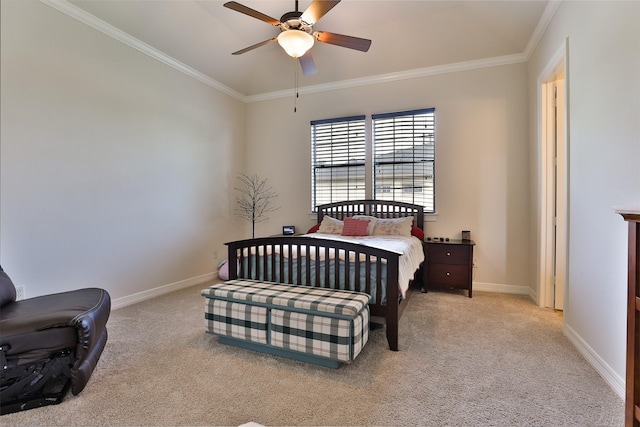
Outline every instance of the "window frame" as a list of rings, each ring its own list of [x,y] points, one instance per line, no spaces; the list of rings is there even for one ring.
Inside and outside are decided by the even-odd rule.
[[[346,200],[364,199],[366,195],[367,142],[366,137],[367,127],[365,115],[343,117],[311,121],[311,160],[312,178],[312,211],[315,212],[317,204],[322,204],[345,200],[344,196],[336,196],[346,192]],[[324,189],[321,196],[318,190],[318,182],[320,178],[320,170],[326,170],[331,175],[329,187]],[[352,171],[362,168],[362,188],[350,189],[353,176]],[[334,185],[334,174],[346,171],[346,186]],[[319,141],[318,132],[330,132],[329,137],[323,136]],[[323,161],[329,161],[328,165],[317,165]],[[361,135],[350,135],[351,131],[355,133],[361,132]],[[324,153],[319,157],[319,150]],[[353,162],[352,155],[357,158]],[[356,174],[355,179],[360,174]],[[336,131],[334,135],[334,126]]]
[[[435,198],[435,158],[436,122],[435,108],[426,108],[403,111],[377,114],[373,114],[371,122],[372,136],[371,150],[372,154],[372,193],[374,198],[378,198],[422,205],[425,213],[432,214],[436,213]],[[380,196],[382,187],[388,188],[392,195],[391,199]],[[392,156],[387,156],[383,161],[377,153],[378,148],[385,151]],[[382,167],[388,171],[384,179],[380,177]],[[408,173],[401,174],[403,169],[412,172]],[[406,157],[407,152],[413,153],[410,157]],[[378,184],[384,180],[386,185]],[[380,133],[386,134],[381,138]],[[421,197],[415,196],[422,193]],[[415,180],[422,175],[421,179]]]
[[[395,197],[380,199],[412,203],[423,205],[425,214],[436,215],[436,175],[435,171],[436,109],[432,107],[371,115],[369,121],[366,115],[359,115],[311,121],[311,204],[312,212],[316,212],[319,204],[348,200],[366,199],[371,195],[375,198],[380,195],[380,187],[376,185],[377,176],[376,167],[382,165],[391,165],[394,171],[392,183],[394,194],[398,191],[398,184],[395,180],[395,168],[412,167],[411,183],[407,188],[413,188],[411,195],[415,193],[416,164],[421,164],[423,177],[419,187],[428,192],[428,202],[421,199],[416,203],[415,195],[410,198]],[[421,134],[423,148],[420,161],[416,162],[415,140],[416,136],[415,127],[409,139],[413,142],[403,148],[396,148],[395,137],[389,146],[388,140],[384,149],[391,150],[395,159],[396,152],[405,150],[410,146],[413,152],[412,160],[392,161],[379,164],[376,158],[376,121],[401,117],[414,116],[411,120],[415,121],[415,116],[422,116],[426,114],[430,115],[428,132],[430,144],[425,142],[425,132]],[[348,154],[351,142],[347,136],[347,147],[344,146],[345,141],[341,140],[336,147],[338,161],[327,166],[318,167],[318,129],[324,125],[344,124],[346,122],[356,122],[363,134],[355,140],[358,145],[358,162],[344,162],[345,149]],[[319,197],[318,190],[319,173],[321,169],[330,170],[332,175],[329,181],[328,196]],[[346,187],[333,186],[333,171],[347,167]],[[353,178],[351,167],[362,168],[355,180],[365,187],[357,187],[354,192],[348,187]],[[333,156],[334,144],[332,134],[327,141],[326,137],[322,142]],[[334,189],[343,194],[334,200]],[[402,119],[401,124],[407,124]],[[427,182],[429,172],[431,177]],[[427,144],[432,147],[427,149]]]

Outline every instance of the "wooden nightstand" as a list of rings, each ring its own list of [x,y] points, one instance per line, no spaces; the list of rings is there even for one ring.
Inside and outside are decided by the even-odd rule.
[[[425,291],[433,287],[442,287],[460,289],[467,289],[469,298],[472,297],[473,250],[475,243],[471,240],[452,240],[444,242],[436,241],[425,241],[426,257],[427,257],[425,277],[426,278]]]

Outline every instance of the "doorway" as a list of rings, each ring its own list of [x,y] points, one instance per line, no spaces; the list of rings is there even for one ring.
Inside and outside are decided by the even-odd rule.
[[[540,274],[539,290],[540,294],[539,305],[563,312],[565,305],[567,250],[568,246],[567,237],[568,226],[567,145],[567,91],[565,65],[566,51],[563,46],[540,79],[541,101],[540,123],[541,147],[541,199]]]

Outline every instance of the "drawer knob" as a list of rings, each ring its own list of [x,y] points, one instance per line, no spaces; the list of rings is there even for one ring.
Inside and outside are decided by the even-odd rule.
[[[449,252],[447,252],[446,255],[449,256],[452,254]]]
[[[447,274],[445,275],[450,276],[450,273],[448,272],[445,273]]]

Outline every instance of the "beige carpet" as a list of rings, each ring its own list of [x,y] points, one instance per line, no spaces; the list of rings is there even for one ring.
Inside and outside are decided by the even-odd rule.
[[[267,425],[521,426],[623,426],[623,402],[561,333],[561,318],[552,311],[538,308],[526,297],[476,291],[472,300],[459,293],[414,293],[400,324],[400,352],[388,351],[383,330],[373,330],[368,344],[354,363],[332,370],[218,344],[214,337],[204,332],[204,301],[197,286],[114,311],[108,323],[109,342],[86,389],[78,396],[69,395],[61,404],[0,417],[0,425],[61,426],[98,426],[237,425],[251,421]]]

